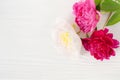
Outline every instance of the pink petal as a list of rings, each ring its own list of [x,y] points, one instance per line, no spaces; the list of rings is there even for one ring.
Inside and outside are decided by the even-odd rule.
[[[118,48],[120,43],[120,42],[115,39],[113,39],[114,43],[113,48]]]
[[[95,8],[95,4],[94,0],[86,0],[86,4],[87,2],[91,8],[92,7]]]
[[[100,37],[106,36],[105,35],[105,34],[103,30],[98,30],[100,31],[94,31],[92,35],[91,34],[91,38]]]
[[[109,30],[106,28],[104,29],[104,33],[108,33]]]
[[[82,39],[82,43],[84,47],[88,52],[90,47],[89,44],[90,39],[88,38],[84,38],[86,39]]]
[[[115,56],[115,51],[111,48],[109,52],[109,55]]]
[[[112,33],[108,33],[107,36],[110,36],[108,37],[113,38],[113,34]]]

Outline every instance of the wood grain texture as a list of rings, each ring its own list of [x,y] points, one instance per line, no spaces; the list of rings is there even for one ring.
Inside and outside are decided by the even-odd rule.
[[[53,48],[54,44],[52,44],[51,35],[52,27],[53,29],[52,23],[54,23],[55,18],[59,16],[66,15],[70,12],[72,11],[72,5],[75,0],[23,0],[0,0],[0,80],[114,80],[119,80],[120,78],[120,49],[117,50],[117,54],[114,58],[113,56],[110,61],[105,61],[103,62],[94,60],[93,58],[88,55],[84,56],[81,56],[79,60],[74,59],[70,59],[67,57],[61,54],[56,53],[56,51],[54,47]],[[120,39],[120,23],[117,24],[113,26],[115,27],[110,27],[110,32],[114,32],[115,36],[119,41]],[[81,51],[85,54],[87,52]]]

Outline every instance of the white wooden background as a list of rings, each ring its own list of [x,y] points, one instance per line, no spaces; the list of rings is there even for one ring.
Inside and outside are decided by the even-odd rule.
[[[66,14],[71,11],[72,11],[72,4],[73,4],[75,0],[0,0],[0,80],[119,80],[120,78],[120,52],[118,48],[117,53],[116,57],[112,57],[110,61],[102,61],[104,62],[94,60],[94,59],[83,57],[82,58],[78,60],[74,59],[70,59],[63,55],[57,54],[55,49],[53,46],[51,38],[52,23],[53,23],[56,17]],[[111,32],[116,32],[114,37],[120,40],[120,23],[116,25],[115,24],[114,28],[110,28]]]

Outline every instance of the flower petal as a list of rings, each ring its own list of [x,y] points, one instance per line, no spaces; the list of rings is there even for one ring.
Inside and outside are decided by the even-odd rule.
[[[113,34],[112,33],[108,33],[107,36],[110,36],[108,37],[113,38]]]
[[[72,21],[70,20],[66,20],[66,18],[64,19],[65,18],[61,19],[58,19],[56,24],[54,28],[53,35],[55,37],[53,37],[57,50],[60,52],[69,54],[69,56],[74,56],[80,54],[81,46],[82,45],[81,40],[77,34],[76,33],[73,27],[72,28],[72,24],[68,21]]]
[[[90,39],[88,38],[84,38],[86,39],[82,39],[82,43],[84,47],[88,52],[90,47],[89,44]]]
[[[120,43],[118,40],[114,39],[113,38],[114,43],[113,48],[118,48]]]

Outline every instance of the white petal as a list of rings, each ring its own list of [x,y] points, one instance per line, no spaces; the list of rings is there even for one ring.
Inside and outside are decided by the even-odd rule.
[[[59,51],[63,53],[68,55],[69,56],[75,57],[79,57],[81,48],[82,43],[81,45],[81,40],[77,34],[76,33],[74,29],[70,23],[69,20],[67,21],[64,19],[57,19],[57,20],[53,33],[53,39],[55,43],[55,44],[59,49]],[[66,31],[69,35],[70,40],[71,38],[71,42],[69,42],[69,44],[66,48],[66,46],[62,44],[60,35],[63,33],[66,33]]]

